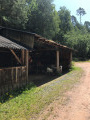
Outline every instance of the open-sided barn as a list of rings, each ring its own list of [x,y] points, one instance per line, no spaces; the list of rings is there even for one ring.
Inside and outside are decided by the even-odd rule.
[[[6,28],[2,28],[1,26],[1,34],[7,38],[9,38],[16,41],[25,46],[28,48],[32,49],[32,53],[29,53],[34,57],[32,58],[36,60],[36,58],[37,60],[39,56],[41,60],[42,58],[43,63],[44,62],[46,61],[47,62],[43,64],[51,64],[51,63],[55,65],[57,68],[58,69],[60,65],[63,67],[63,70],[68,69],[70,67],[72,59],[72,49],[66,46],[64,46],[55,42],[42,37],[41,36],[34,33],[33,33],[22,31]]]
[[[0,34],[2,35],[0,41],[1,39],[0,47],[0,66],[0,70],[2,73],[0,72],[0,82],[2,78],[4,82],[5,81],[9,83],[8,84],[12,84],[12,81],[22,81],[19,83],[23,84],[22,80],[23,81],[27,81],[26,78],[28,78],[28,72],[31,73],[45,73],[48,67],[54,70],[54,72],[61,72],[61,68],[63,70],[69,69],[71,65],[72,57],[72,49],[66,46],[64,46],[55,42],[51,40],[47,40],[46,38],[41,37],[41,36],[34,33],[27,32],[23,31],[0,27]],[[4,78],[5,71],[7,71],[8,77],[6,77]],[[12,78],[10,82],[9,81],[9,79],[6,79],[10,76]],[[1,88],[3,89],[2,83],[0,83]],[[10,43],[9,43],[5,41],[11,40]],[[6,43],[4,44],[3,44],[3,40]],[[3,48],[1,45],[4,45]],[[16,79],[14,79],[15,77],[16,75]],[[28,48],[28,52],[27,50]],[[3,72],[3,76],[2,75]],[[23,46],[25,47],[22,47]],[[11,88],[11,85],[10,86]]]

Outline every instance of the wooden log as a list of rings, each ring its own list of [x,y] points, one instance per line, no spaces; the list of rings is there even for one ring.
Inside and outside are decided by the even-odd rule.
[[[72,64],[72,51],[70,51],[70,68]]]

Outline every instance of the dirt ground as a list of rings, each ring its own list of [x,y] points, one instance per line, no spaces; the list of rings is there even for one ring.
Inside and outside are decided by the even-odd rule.
[[[83,63],[76,63],[77,66],[81,67],[84,71],[84,73],[81,79],[81,80],[80,84],[78,84],[70,91],[66,93],[65,94],[66,97],[62,99],[65,99],[62,105],[60,103],[60,98],[48,106],[48,108],[42,112],[38,120],[90,120],[90,62],[85,62]]]

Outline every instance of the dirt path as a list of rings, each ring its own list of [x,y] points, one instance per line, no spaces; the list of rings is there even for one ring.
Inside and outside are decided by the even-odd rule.
[[[38,119],[41,120],[90,120],[90,63],[88,62],[85,63],[76,63],[76,65],[82,68],[83,68],[84,72],[83,77],[81,79],[81,83],[77,85],[70,91],[66,93],[66,98],[68,99],[64,101],[66,101],[62,106],[59,104],[59,100],[56,100],[58,101],[52,104],[47,108],[42,115],[43,116]]]

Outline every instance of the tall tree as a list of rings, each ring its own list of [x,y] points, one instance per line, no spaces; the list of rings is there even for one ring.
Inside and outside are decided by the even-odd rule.
[[[57,38],[58,42],[62,43],[63,45],[64,43],[64,34],[65,34],[73,28],[71,21],[71,17],[70,12],[66,7],[61,7],[59,11],[58,10],[58,14],[60,21],[59,26],[60,30],[58,34],[57,33]]]
[[[78,16],[79,14],[80,18],[80,25],[81,23],[81,16],[85,15],[86,13],[84,9],[80,7],[78,7],[80,8],[76,10]]]
[[[27,30],[30,31],[34,32],[43,36],[47,38],[52,39],[59,30],[59,18],[54,6],[52,3],[52,0],[42,0],[44,1],[40,0],[36,0],[36,6],[38,7],[34,7],[36,8],[32,10],[30,9],[31,10],[31,14],[27,15],[29,16],[29,18],[27,26]]]
[[[59,17],[60,21],[61,21],[59,26],[61,30],[62,32],[63,30],[64,35],[68,30],[69,32],[72,28],[71,19],[70,11],[65,7],[61,7],[59,11],[58,12]]]

